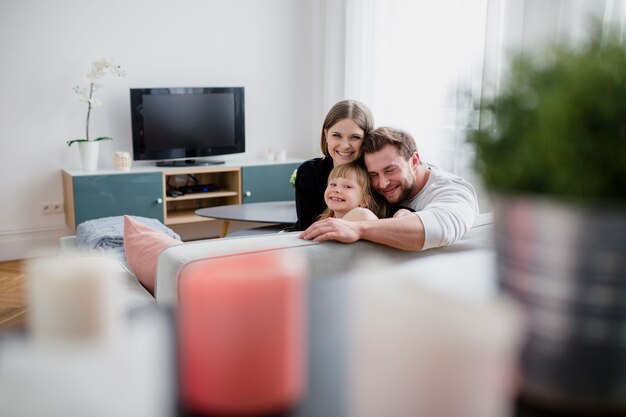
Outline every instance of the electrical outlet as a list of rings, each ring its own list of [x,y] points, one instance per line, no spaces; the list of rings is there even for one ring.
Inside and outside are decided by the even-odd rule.
[[[52,214],[60,214],[64,213],[64,207],[63,202],[52,202],[51,205],[51,210]]]
[[[48,215],[52,214],[52,208],[51,203],[41,203],[40,207],[40,211],[42,215]]]
[[[63,202],[45,202],[40,204],[40,211],[42,215],[46,215],[61,214],[64,212],[64,207]]]

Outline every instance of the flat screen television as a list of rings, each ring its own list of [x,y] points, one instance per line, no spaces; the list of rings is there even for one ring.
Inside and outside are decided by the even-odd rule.
[[[158,166],[208,165],[224,162],[211,160],[197,160],[193,158],[240,153],[245,151],[245,130],[244,87],[196,87],[192,88],[130,88],[133,157],[135,161],[156,160]]]

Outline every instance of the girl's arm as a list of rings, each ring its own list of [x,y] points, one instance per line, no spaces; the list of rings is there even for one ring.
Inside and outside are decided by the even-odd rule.
[[[343,217],[344,220],[351,221],[374,220],[378,218],[372,211],[366,208],[361,207],[357,207],[347,212]]]

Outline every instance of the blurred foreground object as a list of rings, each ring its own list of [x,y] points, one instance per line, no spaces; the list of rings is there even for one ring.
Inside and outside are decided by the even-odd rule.
[[[299,402],[304,394],[306,370],[306,292],[306,264],[304,260],[278,251],[270,251],[192,262],[181,271],[179,277],[179,304],[177,314],[179,346],[180,394],[185,410],[215,415],[262,415],[289,410]]]
[[[120,263],[112,259],[90,254],[74,254],[32,261],[27,271],[27,295],[30,307],[27,333],[1,334],[0,341],[0,415],[30,417],[78,417],[91,416],[106,417],[123,416],[168,417],[174,414],[175,387],[173,383],[172,333],[170,320],[165,313],[152,306],[128,312],[123,311],[120,288],[125,273]]]
[[[516,198],[496,200],[496,235],[499,279],[502,290],[514,297],[526,309],[529,336],[523,359],[526,393],[558,408],[612,412],[619,410],[626,412],[626,299],[626,216],[623,210],[610,211],[607,207],[570,205],[548,200],[528,199]]]
[[[489,293],[488,284],[493,277],[490,273],[492,258],[487,251],[455,258],[450,268],[442,268],[442,263],[437,259],[425,260],[412,268],[395,268],[393,275],[379,271],[365,272],[351,283],[350,335],[348,413],[349,417],[406,416],[471,417],[505,417],[511,415],[513,399],[517,393],[517,356],[522,337],[520,315],[510,301]]]
[[[471,133],[469,139],[477,145],[477,168],[494,197],[495,226],[498,274],[502,290],[513,297],[525,310],[528,320],[528,341],[523,353],[523,393],[530,399],[559,411],[626,412],[626,241],[626,51],[617,30],[602,33],[598,24],[594,36],[580,46],[556,45],[543,56],[516,56],[508,81],[498,96],[481,102],[481,128]]]
[[[126,325],[121,298],[121,280],[115,276],[123,273],[116,261],[100,256],[92,256],[84,254],[76,254],[51,258],[34,260],[29,263],[27,278],[27,296],[29,309],[28,322],[29,331],[34,342],[46,345],[74,346],[80,344],[110,344],[119,342],[118,338]]]

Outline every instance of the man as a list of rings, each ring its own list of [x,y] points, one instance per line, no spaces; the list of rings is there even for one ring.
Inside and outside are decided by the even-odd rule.
[[[400,209],[393,218],[359,221],[347,221],[340,219],[329,218],[314,223],[299,236],[303,239],[318,241],[334,240],[349,243],[362,239],[406,250],[422,250],[452,244],[464,236],[472,226],[479,211],[475,190],[470,183],[455,175],[441,170],[434,166],[421,162],[413,137],[406,132],[388,127],[382,127],[373,130],[367,135],[362,146],[362,151],[373,189],[387,200],[390,205],[400,205],[415,210]]]

